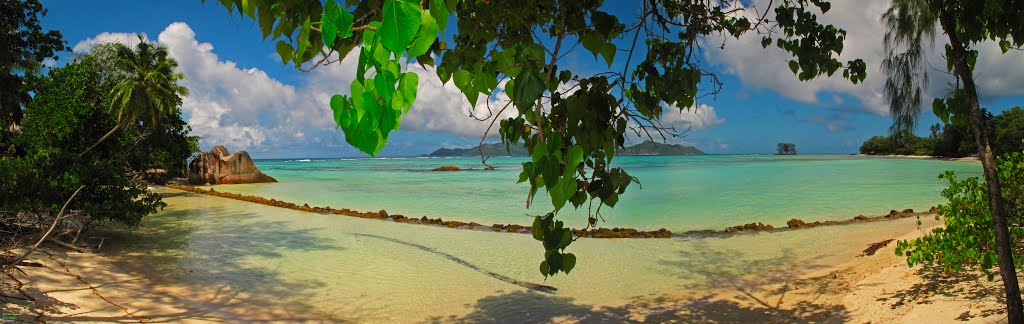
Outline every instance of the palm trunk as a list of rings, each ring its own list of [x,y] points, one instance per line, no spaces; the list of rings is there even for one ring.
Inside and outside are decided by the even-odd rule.
[[[999,269],[1005,292],[1008,319],[1008,323],[1024,323],[1024,311],[1011,248],[1007,219],[1003,202],[998,172],[985,130],[976,87],[971,70],[966,60],[968,53],[963,43],[958,39],[953,18],[949,13],[944,12],[939,19],[951,43],[953,58],[947,58],[953,60],[955,73],[963,83],[970,114],[971,126],[975,135],[975,139],[989,192],[989,204],[995,235]]]
[[[89,147],[84,151],[80,154],[84,155],[90,151],[102,142],[108,138],[118,130],[121,124],[122,123],[117,123],[114,128],[113,128],[107,133],[103,136],[95,143]]]

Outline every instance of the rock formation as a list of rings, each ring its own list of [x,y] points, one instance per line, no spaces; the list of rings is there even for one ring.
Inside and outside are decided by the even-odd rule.
[[[188,170],[187,183],[192,185],[215,184],[232,184],[278,182],[274,178],[266,175],[257,169],[249,155],[246,151],[240,151],[230,154],[224,146],[218,145],[208,152],[201,152],[189,165]]]

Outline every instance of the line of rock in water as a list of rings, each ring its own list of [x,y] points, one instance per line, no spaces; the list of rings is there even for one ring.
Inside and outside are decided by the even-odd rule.
[[[488,231],[528,234],[532,233],[532,227],[514,224],[494,224],[490,226],[480,224],[475,222],[445,221],[440,218],[431,219],[425,216],[420,218],[408,217],[399,214],[391,215],[384,210],[376,212],[362,212],[351,210],[346,208],[336,209],[329,207],[311,207],[307,204],[299,205],[289,202],[256,196],[216,191],[212,188],[208,190],[196,187],[176,184],[167,184],[166,187],[184,191],[261,204],[270,206],[315,213],[340,215],[370,219],[389,220],[402,223],[432,225],[458,229],[490,230]],[[655,231],[643,231],[626,228],[599,228],[588,230],[573,230],[574,235],[593,238],[670,238],[673,234],[668,230],[663,228]]]
[[[782,230],[812,228],[822,226],[844,225],[857,223],[904,218],[916,216],[934,214],[937,208],[933,207],[926,212],[915,213],[913,209],[906,209],[902,211],[891,210],[889,214],[880,216],[871,217],[863,215],[859,215],[851,219],[838,221],[817,221],[809,223],[795,218],[787,221],[787,227],[783,228],[776,228],[771,225],[758,222],[728,227],[723,232],[707,231],[698,231],[682,233],[683,235],[690,234],[700,234],[723,233],[733,234],[747,232],[777,231]]]

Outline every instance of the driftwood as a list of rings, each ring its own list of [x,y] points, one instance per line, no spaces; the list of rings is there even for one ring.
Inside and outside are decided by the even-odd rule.
[[[861,256],[869,256],[873,255],[880,249],[888,244],[894,240],[892,239],[888,239],[882,241],[870,244],[868,248],[864,250]]]
[[[59,212],[55,217],[49,228],[37,242],[20,256],[16,258],[10,263],[0,267],[0,271],[4,271],[19,264],[25,259],[45,241],[46,241],[57,225],[62,218],[66,209],[70,203],[84,187],[84,184],[78,188],[64,204]]]
[[[90,249],[81,247],[59,240],[55,238],[48,238],[47,241],[58,245],[68,249],[73,250],[80,253],[90,253],[95,251]]]

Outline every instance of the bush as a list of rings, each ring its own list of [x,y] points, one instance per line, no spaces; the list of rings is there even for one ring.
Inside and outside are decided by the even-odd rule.
[[[131,179],[125,155],[135,141],[127,132],[117,135],[110,145],[83,155],[82,151],[105,133],[114,124],[114,117],[106,110],[105,99],[110,87],[96,70],[87,65],[75,62],[63,67],[52,69],[48,76],[29,78],[35,96],[25,111],[22,127],[24,131],[14,139],[26,152],[18,157],[0,159],[0,198],[0,209],[22,211],[39,214],[52,214],[80,186],[86,186],[68,208],[99,221],[111,220],[129,225],[139,224],[143,216],[154,212],[164,206],[157,195],[149,192],[144,183]]]
[[[999,155],[1009,152],[1017,152],[1024,151],[1024,120],[1024,109],[1018,107],[1014,107],[1003,112],[999,115],[993,118],[991,123],[993,127],[992,146],[993,153]]]
[[[891,142],[889,137],[883,136],[873,136],[862,144],[860,148],[860,153],[863,154],[873,155],[888,154],[893,151]]]
[[[929,234],[923,237],[897,243],[896,254],[907,257],[907,264],[912,267],[919,264],[936,264],[942,266],[945,271],[952,272],[975,269],[984,272],[991,281],[995,275],[991,270],[997,263],[994,232],[988,202],[988,187],[976,177],[959,180],[953,171],[947,171],[938,177],[949,181],[949,186],[942,193],[949,203],[938,206],[937,219],[942,218],[945,226],[935,229]],[[1022,207],[1024,203],[1024,154],[1017,152],[999,158],[998,166],[1010,223],[1010,236],[1015,251],[1024,246],[1024,229],[1021,225]],[[1015,253],[1014,262],[1019,268],[1024,262],[1024,256]]]

